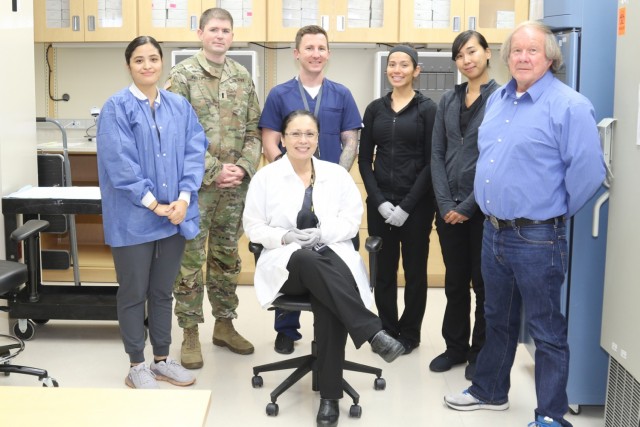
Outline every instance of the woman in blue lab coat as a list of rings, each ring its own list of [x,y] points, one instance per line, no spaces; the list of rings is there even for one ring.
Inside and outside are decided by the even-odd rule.
[[[204,171],[204,154],[208,144],[203,130],[190,104],[183,97],[156,88],[162,72],[162,49],[153,37],[141,36],[133,40],[125,50],[125,58],[133,83],[109,98],[102,108],[98,123],[97,146],[99,180],[102,202],[105,242],[111,246],[119,287],[117,295],[117,314],[122,337],[131,365],[125,384],[133,388],[157,388],[156,379],[183,386],[192,384],[196,379],[174,360],[168,357],[171,340],[172,306],[172,287],[179,270],[186,239],[192,239],[199,231],[198,194]],[[145,331],[145,305],[148,312],[149,333],[155,361],[149,367],[144,363]]]

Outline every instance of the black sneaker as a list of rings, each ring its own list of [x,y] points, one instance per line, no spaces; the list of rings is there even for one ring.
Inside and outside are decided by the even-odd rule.
[[[286,334],[279,332],[277,335],[275,342],[274,349],[277,353],[284,354],[289,354],[293,353],[294,349],[294,340]]]
[[[453,366],[461,364],[466,363],[466,358],[457,359],[450,357],[446,352],[433,359],[429,366],[429,369],[434,372],[444,372],[450,370]]]

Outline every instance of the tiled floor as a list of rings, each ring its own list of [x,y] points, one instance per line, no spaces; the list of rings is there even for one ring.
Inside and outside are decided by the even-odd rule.
[[[440,328],[445,299],[443,288],[429,289],[427,311],[424,322],[421,346],[411,354],[400,358],[392,364],[386,364],[365,345],[359,351],[348,343],[347,356],[352,360],[381,367],[387,383],[386,391],[373,390],[373,376],[347,372],[346,377],[361,395],[362,419],[348,418],[350,399],[344,398],[341,402],[340,426],[375,427],[379,426],[482,427],[492,426],[523,427],[532,420],[535,403],[532,360],[524,348],[519,349],[512,373],[511,408],[503,412],[481,411],[462,413],[445,408],[442,398],[444,394],[461,390],[470,385],[464,378],[462,366],[443,374],[432,373],[427,368],[429,361],[444,349]],[[257,352],[249,356],[241,356],[209,344],[214,322],[209,318],[201,330],[205,366],[196,372],[197,382],[194,388],[212,390],[211,404],[206,426],[314,426],[319,396],[312,392],[308,376],[278,399],[280,414],[276,417],[268,417],[265,412],[270,390],[284,378],[284,372],[263,373],[264,388],[256,389],[251,388],[252,366],[286,358],[273,352],[272,312],[263,311],[258,305],[252,287],[242,285],[238,291],[240,298],[239,318],[235,322],[238,330],[254,343]],[[116,322],[52,321],[38,329],[34,338],[13,363],[44,368],[59,381],[61,387],[96,387],[125,388],[124,381],[128,366]],[[584,407],[580,415],[566,417],[577,427],[599,427],[604,425],[602,407]],[[307,354],[311,335],[311,314],[303,313],[302,321],[304,338],[297,344],[293,356]],[[39,387],[36,378],[13,374],[8,377],[0,377],[0,386],[20,385]],[[181,332],[174,320],[172,356],[179,359]],[[0,315],[0,333],[7,333],[6,313]],[[160,383],[162,388],[173,388],[167,383]],[[47,425],[44,413],[42,425]]]

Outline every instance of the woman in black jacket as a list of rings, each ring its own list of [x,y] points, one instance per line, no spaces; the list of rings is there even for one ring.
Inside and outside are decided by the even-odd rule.
[[[478,157],[478,130],[482,121],[487,100],[498,87],[497,83],[489,78],[488,69],[491,52],[485,39],[480,33],[468,30],[457,36],[452,47],[452,58],[460,71],[468,81],[445,93],[439,104],[433,136],[431,164],[432,178],[438,207],[436,225],[446,271],[445,278],[445,289],[447,304],[443,321],[442,334],[446,344],[446,351],[435,358],[428,367],[435,372],[447,371],[454,365],[469,362],[465,370],[465,377],[470,380],[475,370],[475,360],[485,340],[484,299],[484,287],[480,265],[484,216],[476,204],[473,191],[476,164]],[[471,307],[470,282],[475,293],[475,321],[472,333],[470,323],[470,311]]]
[[[387,77],[393,88],[392,92],[370,103],[365,111],[359,151],[359,167],[367,193],[368,234],[383,237],[383,247],[379,255],[378,273],[375,294],[376,304],[384,329],[403,343],[406,355],[419,345],[422,321],[425,313],[427,294],[427,263],[430,233],[435,211],[435,205],[430,172],[431,139],[437,106],[432,100],[413,89],[413,81],[420,73],[417,51],[408,46],[399,44],[389,52],[387,67]],[[404,312],[398,317],[397,298],[397,276],[400,252],[402,256],[405,276]]]

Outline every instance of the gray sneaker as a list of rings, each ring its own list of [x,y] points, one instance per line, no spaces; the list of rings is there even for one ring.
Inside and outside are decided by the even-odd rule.
[[[150,367],[151,371],[155,374],[157,380],[166,381],[174,385],[181,386],[187,386],[193,384],[195,381],[195,377],[187,370],[176,361],[167,356],[167,360],[157,363],[152,363]]]
[[[144,362],[139,364],[131,367],[129,373],[125,379],[125,384],[129,387],[136,389],[159,389],[158,385],[156,381],[156,376],[149,368]]]
[[[460,393],[452,395],[445,395],[444,400],[447,406],[453,409],[461,411],[470,411],[483,409],[488,410],[500,411],[508,409],[509,405],[508,401],[501,404],[494,404],[485,402],[478,399],[471,395],[467,389]]]

